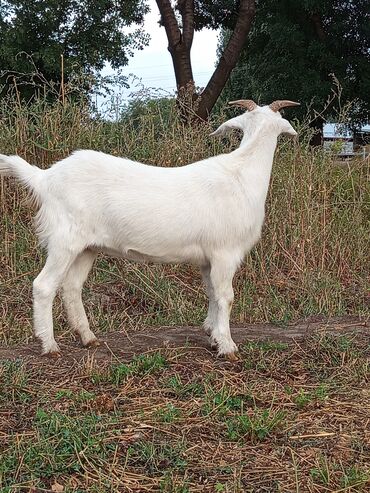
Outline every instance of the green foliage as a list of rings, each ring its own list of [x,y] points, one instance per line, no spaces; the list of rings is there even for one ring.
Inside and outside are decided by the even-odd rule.
[[[202,383],[196,381],[192,381],[184,383],[180,375],[176,374],[172,376],[167,380],[166,385],[175,396],[182,399],[192,397],[197,397],[201,396],[204,392],[204,387]]]
[[[185,449],[183,443],[169,443],[165,441],[158,442],[156,441],[141,441],[136,443],[128,449],[128,462],[131,466],[142,467],[149,473],[157,473],[167,469],[172,469],[183,470],[187,464],[184,454]]]
[[[112,0],[92,0],[88,2],[80,2],[76,0],[7,0],[0,3],[0,71],[7,71],[2,78],[2,82],[13,84],[13,78],[7,79],[8,74],[40,72],[47,81],[61,81],[61,73],[60,56],[64,55],[64,80],[68,79],[76,66],[90,73],[95,70],[100,71],[107,61],[115,68],[126,65],[133,49],[140,49],[148,42],[148,38],[140,28],[128,34],[125,28],[134,24],[141,24],[148,7],[142,0],[130,0],[116,3]],[[28,95],[32,94],[32,88],[26,86],[24,90]]]
[[[308,392],[302,389],[299,389],[298,393],[293,397],[293,401],[299,409],[303,409],[309,404],[313,402],[324,402],[328,397],[328,392],[326,384],[321,384],[312,391]],[[290,394],[292,390],[286,389],[287,393]]]
[[[240,414],[226,420],[227,436],[230,440],[239,440],[248,436],[253,441],[261,441],[268,437],[274,429],[275,429],[283,422],[286,414],[282,410],[262,409],[255,408],[252,414]]]
[[[284,98],[302,102],[302,107],[289,111],[289,116],[304,116],[311,101],[316,109],[323,107],[332,90],[332,73],[337,78],[342,88],[340,108],[347,103],[356,100],[351,110],[352,124],[366,122],[370,116],[370,53],[368,47],[368,41],[370,33],[370,14],[368,1],[344,2],[340,0],[307,0],[299,2],[292,0],[263,0],[258,3],[256,16],[245,48],[223,94],[223,98],[229,100],[244,98],[251,98],[265,103]],[[328,111],[328,115],[335,117],[339,107],[338,101],[334,101]],[[229,34],[224,32],[223,45],[227,42]]]
[[[206,415],[214,415],[222,418],[235,412],[242,413],[245,408],[251,403],[252,397],[248,395],[233,395],[230,388],[223,387],[218,391],[211,386],[206,389],[206,398],[201,412]]]
[[[176,407],[173,403],[167,403],[165,404],[167,405],[162,408],[158,409],[156,413],[159,420],[160,421],[164,423],[172,423],[178,419],[180,417],[181,413],[180,409]]]
[[[129,376],[143,376],[161,370],[167,366],[167,362],[165,356],[158,351],[152,354],[135,356],[131,362],[127,364],[121,363],[112,365],[108,370],[103,369],[103,372],[94,372],[91,377],[94,383],[103,382],[109,382],[118,385],[122,384]]]
[[[33,423],[36,435],[32,438],[25,436],[10,443],[10,447],[0,457],[0,484],[10,486],[15,482],[29,481],[36,477],[47,479],[61,473],[72,474],[84,470],[85,457],[89,457],[90,462],[99,461],[107,458],[111,454],[112,446],[105,438],[105,427],[116,422],[115,417],[103,418],[93,413],[86,413],[81,416],[75,416],[65,415],[57,411],[47,412],[40,407],[36,413]],[[20,458],[22,458],[22,471],[15,481],[14,475],[18,469]]]
[[[218,29],[221,27],[232,29],[234,28],[239,8],[239,0],[195,0],[194,5],[194,13],[196,30],[200,30],[204,28],[214,29]]]
[[[22,362],[18,360],[13,361],[8,361],[0,362],[0,403],[12,401],[14,404],[26,402],[30,397],[26,388],[28,379],[26,369]]]

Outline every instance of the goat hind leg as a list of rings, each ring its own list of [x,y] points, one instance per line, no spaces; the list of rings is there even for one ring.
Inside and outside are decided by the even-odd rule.
[[[35,337],[41,341],[42,349],[42,354],[47,354],[51,356],[58,355],[60,352],[58,345],[55,340],[53,330],[53,321],[52,312],[53,302],[55,295],[65,276],[77,253],[72,253],[70,250],[58,248],[55,244],[52,249],[49,244],[49,253],[44,267],[33,283],[33,305],[34,331]]]
[[[63,300],[66,311],[69,324],[79,335],[83,346],[88,347],[98,345],[99,341],[90,329],[88,320],[82,302],[82,287],[90,271],[97,254],[90,250],[86,250],[79,254],[70,267],[67,273],[62,286],[62,292]]]

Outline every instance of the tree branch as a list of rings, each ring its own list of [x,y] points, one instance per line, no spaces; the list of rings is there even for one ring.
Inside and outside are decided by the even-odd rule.
[[[199,118],[207,119],[208,115],[216,101],[236,64],[251,27],[255,12],[255,0],[241,0],[240,5],[239,12],[234,30],[214,72],[206,87],[200,96],[200,101],[198,111]]]
[[[178,4],[178,9],[181,14],[182,18],[183,30],[182,29],[183,35],[183,43],[190,49],[192,45],[194,33],[194,0],[179,0],[177,6]]]
[[[167,37],[169,42],[168,49],[171,53],[172,48],[181,42],[181,34],[176,17],[171,5],[170,0],[156,0],[156,2],[162,18],[162,22],[165,28]]]

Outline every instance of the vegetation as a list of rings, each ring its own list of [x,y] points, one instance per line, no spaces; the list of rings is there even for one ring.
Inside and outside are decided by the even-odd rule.
[[[251,341],[241,347],[240,360],[233,364],[215,359],[209,352],[187,347],[143,352],[127,362],[109,349],[110,358],[99,359],[89,352],[78,362],[68,350],[57,364],[49,360],[0,361],[0,490],[5,493],[44,490],[66,493],[128,491],[230,493],[296,491],[323,493],[330,491],[366,492],[369,484],[367,421],[369,413],[369,341],[367,336],[321,335],[293,345],[276,341]],[[339,166],[330,155],[308,146],[309,137],[302,128],[300,144],[282,140],[276,155],[263,238],[235,277],[236,301],[232,316],[233,322],[272,321],[282,326],[289,321],[312,315],[370,314],[365,299],[368,288],[369,163],[361,161]],[[82,103],[71,98],[50,102],[50,97],[37,98],[25,105],[14,94],[0,100],[0,147],[3,153],[17,153],[44,168],[78,148],[93,148],[163,166],[180,165],[235,148],[238,136],[220,141],[207,137],[218,121],[191,128],[178,117],[175,103],[167,100],[129,106],[128,115],[115,121],[101,118]],[[199,324],[205,316],[205,299],[198,271],[190,266],[139,265],[101,257],[85,290],[87,311],[97,333],[126,327],[131,333],[145,325]],[[44,261],[32,230],[32,210],[24,191],[9,179],[0,179],[0,284],[1,312],[0,341],[9,345],[30,339],[31,334],[31,283]],[[56,317],[56,327],[64,329],[65,321],[59,306]]]
[[[61,2],[50,0],[7,0],[0,3],[0,63],[1,83],[8,87],[13,85],[15,77],[23,95],[29,97],[33,94],[36,86],[27,84],[27,80],[22,76],[32,71],[37,81],[42,76],[42,81],[60,83],[64,76],[64,81],[69,80],[76,70],[76,66],[87,73],[101,70],[106,62],[117,68],[127,64],[133,49],[140,49],[148,43],[148,37],[140,27],[148,9],[144,2],[137,0],[126,0],[122,2],[115,2],[111,0],[91,0],[87,3],[74,0],[65,0]],[[135,24],[140,26],[128,35],[127,27]],[[59,62],[63,54],[63,65]],[[91,90],[88,85],[85,90]]]
[[[313,104],[314,109],[312,125],[321,129],[325,117],[338,118],[338,114],[349,102],[353,102],[350,113],[351,118],[350,125],[354,127],[367,122],[370,117],[370,98],[368,88],[370,77],[370,54],[368,48],[370,13],[367,1],[345,2],[338,0],[306,0],[299,2],[292,0],[265,0],[258,3],[255,19],[243,51],[224,91],[223,98],[231,100],[247,98],[268,102],[285,97],[302,103],[301,108],[295,109],[293,114],[302,119],[307,110],[307,105]],[[342,92],[341,99],[332,98],[332,73],[339,80]],[[230,35],[225,32],[221,48],[226,45]],[[326,107],[325,116],[319,113]]]
[[[42,363],[0,362],[0,434],[0,490],[5,493],[47,490],[74,493],[85,491],[100,493],[119,491],[186,493],[202,491],[206,493],[223,492],[227,493],[301,491],[320,493],[331,491],[365,493],[370,483],[368,430],[369,402],[369,337],[338,336],[315,336],[300,344],[278,345],[272,341],[251,344],[242,349],[238,363],[216,362],[209,354],[188,349],[169,349],[144,354],[132,363],[127,362],[125,378],[117,378],[117,364],[91,358],[72,363],[68,355],[57,363],[43,359]],[[249,367],[247,363],[253,357],[260,361],[259,367]],[[97,374],[106,375],[104,380],[94,379]]]
[[[319,314],[329,316],[349,314],[368,315],[367,295],[369,287],[368,243],[370,214],[369,177],[369,161],[354,161],[349,165],[337,165],[332,156],[319,149],[310,149],[302,129],[300,145],[282,140],[277,151],[266,211],[267,217],[261,240],[236,275],[234,284],[236,293],[232,316],[232,322],[272,322],[282,324],[301,318]],[[180,165],[233,149],[237,144],[237,136],[227,141],[207,137],[219,122],[214,121],[194,128],[184,125],[177,116],[174,102],[150,104],[145,111],[132,113],[133,118],[116,121],[104,120],[97,115],[92,118],[88,107],[70,100],[49,102],[41,98],[27,104],[20,103],[16,97],[10,96],[0,101],[0,150],[6,154],[16,153],[44,168],[78,148],[90,148],[161,166]],[[101,256],[86,287],[85,296],[88,314],[97,332],[128,327],[132,329],[143,325],[200,324],[205,317],[206,301],[198,270],[189,266],[140,265]],[[27,340],[31,335],[31,285],[43,262],[43,253],[38,247],[32,228],[33,211],[23,190],[10,180],[3,178],[0,193],[0,262],[2,266],[0,277],[2,308],[0,339],[4,342]],[[65,326],[64,317],[57,307],[56,327]]]

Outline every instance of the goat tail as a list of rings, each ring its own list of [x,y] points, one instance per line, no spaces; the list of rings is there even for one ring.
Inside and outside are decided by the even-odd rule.
[[[40,196],[42,189],[43,176],[45,171],[35,166],[33,166],[20,157],[15,155],[11,156],[8,156],[0,154],[0,176],[12,176],[19,180],[25,187],[29,189],[36,198]]]

